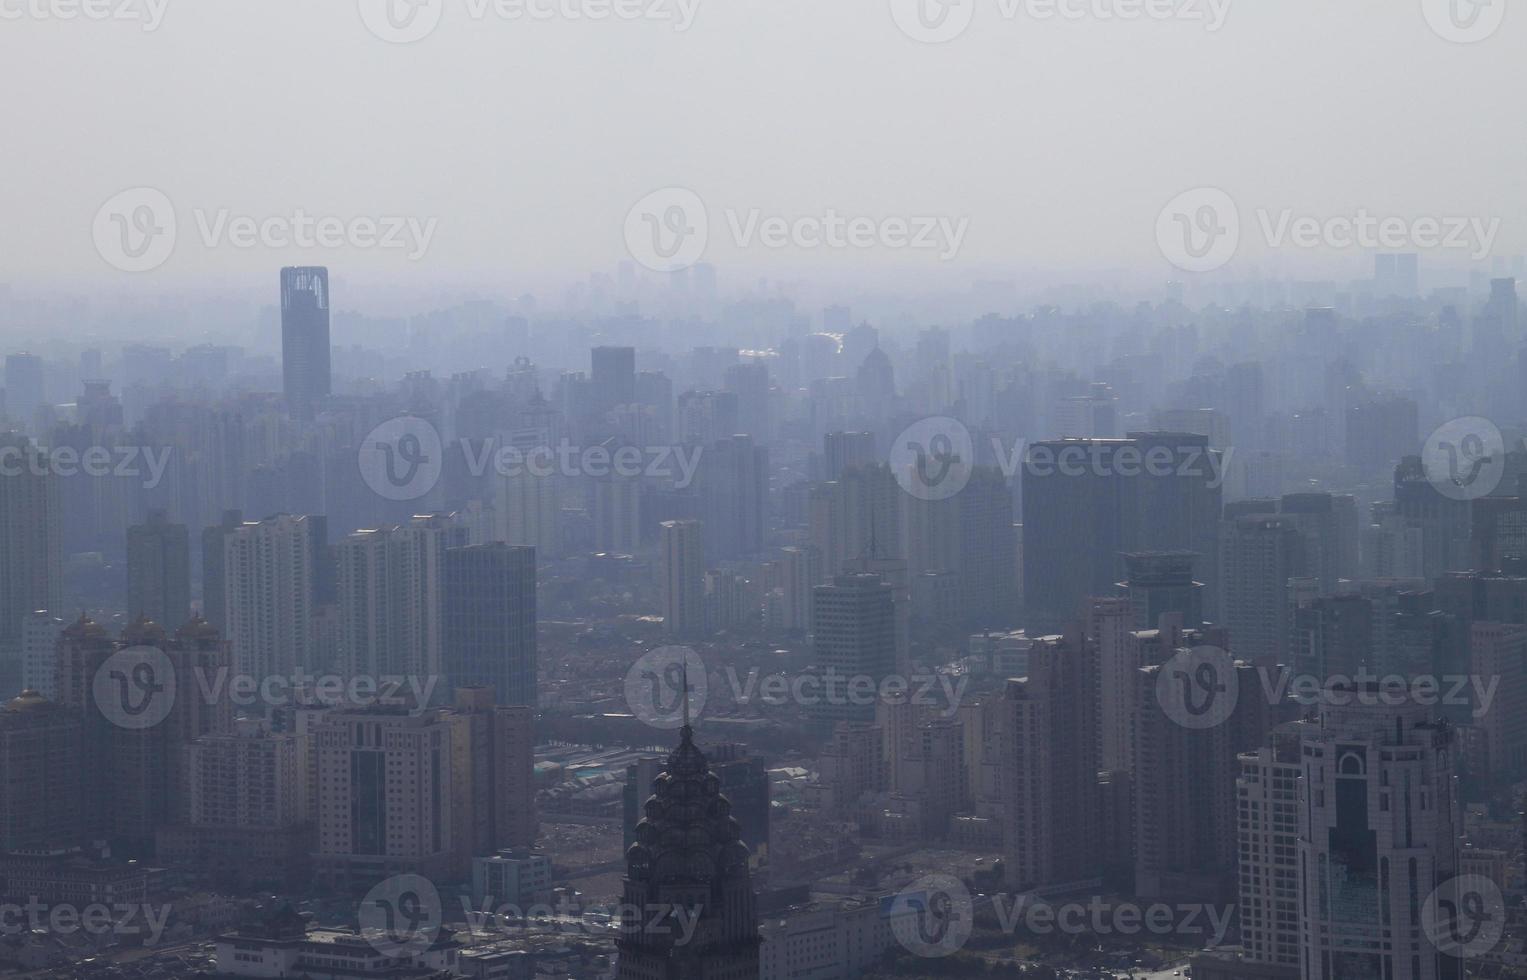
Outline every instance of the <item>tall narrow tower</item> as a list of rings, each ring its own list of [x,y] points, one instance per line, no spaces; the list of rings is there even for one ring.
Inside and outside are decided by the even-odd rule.
[[[323,267],[288,267],[281,270],[282,347],[284,392],[290,416],[311,420],[320,401],[331,393],[330,313],[328,270]]]
[[[740,839],[739,823],[731,815],[731,804],[720,792],[720,781],[693,740],[693,729],[687,722],[680,730],[681,742],[668,758],[665,769],[652,783],[653,793],[635,830],[636,842],[628,849],[623,898],[624,917],[617,945],[619,952],[617,980],[754,980],[760,976],[756,897],[751,883],[748,846]]]

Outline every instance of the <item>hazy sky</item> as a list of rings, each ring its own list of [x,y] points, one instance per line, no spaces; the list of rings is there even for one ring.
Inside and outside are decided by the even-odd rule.
[[[365,26],[380,0],[87,0],[136,19],[61,19],[82,0],[0,0],[0,63],[10,84],[0,114],[6,145],[0,279],[158,289],[192,283],[270,281],[279,264],[326,264],[361,278],[525,282],[576,279],[628,257],[627,212],[649,192],[674,186],[694,191],[710,218],[705,259],[729,271],[851,274],[876,267],[951,281],[1040,268],[1062,272],[1125,268],[1153,280],[1180,277],[1158,246],[1158,219],[1169,200],[1195,187],[1222,188],[1236,204],[1243,227],[1235,267],[1296,270],[1334,253],[1284,246],[1270,259],[1258,212],[1327,218],[1367,210],[1378,216],[1497,219],[1493,255],[1527,252],[1527,134],[1519,115],[1527,74],[1527,10],[1517,8],[1482,42],[1454,43],[1428,25],[1431,0],[1230,0],[1218,31],[1209,0],[1197,0],[1170,19],[1118,20],[1106,0],[1056,0],[1080,16],[1038,21],[1044,0],[964,0],[924,22],[967,28],[949,42],[928,45],[904,31],[889,0],[619,0],[626,11],[654,7],[665,19],[572,20],[560,11],[602,12],[613,0],[523,0],[550,18],[473,17],[482,0],[446,0],[436,30],[416,43],[388,44]],[[313,217],[415,220],[394,235],[408,247],[428,228],[427,248],[356,247],[347,226],[343,247],[236,247],[215,236],[220,218],[290,219],[298,207]],[[175,211],[175,249],[147,273],[120,272],[98,253],[98,234],[136,236],[132,208],[117,227],[97,212],[120,191],[148,187],[163,193]],[[874,247],[784,246],[738,245],[750,219],[820,217],[830,212],[874,223]],[[886,247],[898,217],[961,230],[957,250]],[[1456,0],[1484,28],[1499,12]],[[1333,255],[1354,268],[1372,260],[1349,248]],[[405,30],[427,26],[435,10],[419,8]],[[1466,258],[1468,251],[1443,250],[1438,263]]]

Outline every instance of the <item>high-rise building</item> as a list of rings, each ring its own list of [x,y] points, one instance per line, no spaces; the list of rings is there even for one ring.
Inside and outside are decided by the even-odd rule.
[[[755,444],[752,435],[738,435],[718,440],[706,449],[701,458],[697,478],[702,501],[707,561],[711,563],[754,555],[762,550],[766,523],[768,482],[768,450]]]
[[[537,641],[536,556],[535,549],[496,544],[452,548],[444,554],[443,621],[443,670],[451,688],[492,687],[498,705],[537,705]]]
[[[1292,617],[1288,579],[1301,575],[1305,566],[1303,535],[1290,519],[1277,515],[1251,514],[1226,521],[1220,572],[1223,594],[1221,607],[1237,656],[1261,667],[1287,662]]]
[[[44,610],[38,610],[27,616],[23,624],[21,647],[22,663],[22,691],[36,691],[49,701],[59,698],[57,643],[65,625],[62,619]]]
[[[902,504],[905,497],[888,465],[846,466],[838,480],[812,487],[809,500],[809,540],[822,556],[821,573],[828,579],[842,573],[850,562],[862,558],[902,558],[905,554],[902,538]]]
[[[1396,467],[1394,478],[1394,514],[1408,526],[1420,529],[1422,575],[1430,581],[1446,572],[1468,570],[1471,566],[1471,501],[1444,496],[1432,481],[1449,478],[1449,474],[1428,474],[1420,456],[1406,456]]]
[[[816,586],[813,591],[813,652],[816,666],[825,678],[836,677],[837,693],[827,692],[811,709],[814,716],[826,722],[874,722],[875,703],[855,703],[844,695],[852,680],[864,686],[867,677],[879,691],[882,679],[898,670],[896,600],[892,585],[875,573],[837,575],[830,584]]]
[[[315,869],[319,880],[339,889],[374,883],[396,874],[416,874],[447,879],[456,873],[457,847],[452,835],[456,824],[452,722],[435,709],[416,711],[402,705],[331,711],[315,729],[318,794]]]
[[[1428,937],[1421,918],[1432,892],[1458,872],[1459,805],[1454,766],[1456,743],[1453,728],[1415,700],[1385,704],[1377,697],[1362,699],[1354,687],[1321,707],[1319,721],[1304,728],[1299,806],[1300,954],[1305,980],[1332,980],[1355,976],[1419,980],[1463,977],[1462,961],[1438,949]]]
[[[1239,757],[1240,775],[1236,782],[1239,854],[1239,922],[1245,961],[1284,969],[1289,980],[1299,976],[1300,908],[1298,843],[1299,839],[1299,804],[1297,786],[1302,769],[1300,723],[1293,722],[1272,731],[1264,745]]]
[[[0,449],[17,452],[25,462],[13,464],[11,471],[0,477],[0,649],[12,654],[18,653],[26,616],[39,609],[58,610],[62,605],[62,551],[60,491],[58,478],[40,451],[26,438],[13,435],[0,439]]]
[[[322,267],[288,267],[282,269],[280,277],[282,332],[283,388],[289,414],[298,419],[311,419],[322,401],[331,393],[330,302],[328,270]]]
[[[447,550],[467,545],[468,529],[444,518],[420,516],[407,525],[357,531],[335,545],[338,594],[340,661],[350,676],[430,678],[442,671],[444,635],[443,582]]]
[[[205,528],[202,533],[201,545],[202,553],[202,616],[209,624],[227,634],[225,566],[225,552],[227,539],[230,534],[244,525],[243,514],[237,510],[223,511],[221,523]]]
[[[472,858],[494,855],[504,850],[532,848],[537,835],[534,776],[534,715],[532,707],[495,704],[494,692],[488,688],[456,688],[454,706],[445,715],[453,730],[452,760],[456,768],[451,779],[457,795],[452,809],[458,824],[455,833],[458,866],[469,866]]]
[[[562,528],[562,489],[565,483],[558,472],[534,471],[528,467],[497,475],[494,488],[495,539],[514,546],[534,548],[542,561],[555,560],[563,555]]]
[[[679,396],[677,402],[677,439],[684,445],[708,446],[738,432],[738,397],[734,392],[690,390]]]
[[[822,479],[827,482],[838,481],[848,467],[868,466],[877,463],[877,458],[874,433],[868,432],[829,432],[824,437],[824,450]]]
[[[1194,579],[1195,567],[1204,557],[1191,552],[1144,552],[1126,554],[1124,558],[1128,572],[1126,580],[1117,584],[1118,590],[1127,597],[1134,611],[1134,629],[1146,629],[1157,623],[1162,615],[1173,613],[1180,615],[1186,628],[1195,629],[1203,625],[1203,583]]]
[[[1475,724],[1483,737],[1486,761],[1482,771],[1495,780],[1506,782],[1527,768],[1527,625],[1476,621],[1472,625],[1470,643],[1473,676],[1493,681],[1497,686],[1492,700],[1487,707],[1480,703]]]
[[[631,347],[602,346],[593,348],[591,352],[591,367],[592,393],[597,410],[604,411],[620,406],[632,404],[636,399],[635,349]]]
[[[223,561],[223,609],[236,670],[254,678],[290,677],[298,666],[311,670],[339,666],[315,662],[313,619],[320,556],[327,545],[326,522],[320,517],[279,515],[257,522],[247,522],[227,532],[222,539]]]
[[[162,510],[149,513],[146,523],[129,527],[127,533],[128,616],[133,618],[144,616],[170,630],[178,629],[190,619],[190,552],[188,528],[183,524],[169,522]]]
[[[792,546],[782,549],[778,567],[780,571],[779,587],[782,593],[782,629],[810,632],[812,625],[813,587],[821,581],[820,553],[810,545],[803,547]]]
[[[737,401],[737,431],[750,436],[759,445],[767,447],[771,442],[770,413],[769,409],[770,389],[770,379],[767,365],[759,361],[749,361],[726,368],[723,389],[734,394]]]
[[[612,475],[591,481],[593,542],[596,552],[614,554],[635,554],[641,547],[641,523],[642,483],[638,478]]]
[[[627,851],[616,977],[621,980],[742,980],[759,977],[759,940],[756,899],[750,876],[750,851],[705,754],[694,744],[691,726],[681,728],[679,744],[652,785],[653,794],[643,805],[644,818],[636,826],[636,841]],[[686,943],[671,912],[681,907],[698,913]]]
[[[661,556],[662,592],[665,632],[673,637],[694,637],[704,629],[704,537],[702,524],[697,521],[668,521],[661,524]]]
[[[306,763],[308,759],[307,734],[275,733],[253,723],[235,732],[199,737],[185,750],[188,804],[183,823],[158,828],[156,861],[168,866],[190,868],[250,888],[302,888],[309,880],[313,839]]]
[[[85,751],[80,715],[30,690],[0,707],[0,852],[74,847],[85,841],[83,782],[80,763]]]
[[[44,372],[42,359],[34,354],[24,352],[7,355],[5,367],[5,412],[17,430],[25,432],[34,430],[34,415],[44,402]]]
[[[973,627],[993,628],[1015,625],[1019,618],[1015,536],[1012,495],[1006,480],[998,468],[979,466],[972,469],[968,483],[953,499],[959,513],[959,555],[956,569],[964,619]]]
[[[1030,446],[1023,470],[1023,594],[1030,629],[1055,629],[1083,613],[1088,597],[1111,595],[1126,573],[1124,554],[1143,551],[1190,551],[1205,555],[1218,555],[1221,512],[1221,457],[1209,448],[1207,436],[1190,433],[1131,433],[1127,439],[1070,439],[1042,442]],[[1217,569],[1202,569],[1207,604],[1214,605]],[[1214,608],[1206,608],[1205,615],[1214,620]]]
[[[1204,728],[1189,727],[1168,711],[1159,694],[1159,685],[1193,681],[1193,676],[1160,678],[1162,673],[1179,669],[1172,660],[1139,668],[1132,744],[1135,811],[1135,892],[1142,897],[1209,902],[1229,901],[1235,895],[1238,830],[1235,786],[1240,773],[1239,756],[1260,746],[1272,726],[1273,709],[1262,696],[1256,669],[1242,660],[1224,666],[1235,671],[1240,694],[1223,722]]]
[[[1097,647],[1076,629],[1066,635],[1040,638],[1029,649],[1028,676],[1009,680],[1001,698],[987,702],[988,709],[997,713],[999,809],[1007,883],[1020,890],[1083,884],[1101,875],[1098,773]]]

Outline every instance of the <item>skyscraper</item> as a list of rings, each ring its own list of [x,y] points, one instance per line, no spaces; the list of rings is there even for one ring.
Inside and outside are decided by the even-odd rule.
[[[13,654],[18,651],[25,617],[38,609],[59,610],[62,604],[62,559],[61,514],[59,481],[45,456],[24,437],[12,435],[0,439],[0,448],[20,453],[20,460],[12,463],[12,469],[0,478],[0,649]]]
[[[704,558],[703,527],[699,521],[668,521],[661,524],[661,581],[665,632],[673,637],[692,637],[698,635],[704,628]]]
[[[1226,522],[1220,573],[1223,591],[1224,622],[1234,642],[1237,656],[1259,666],[1270,666],[1286,662],[1291,634],[1292,610],[1287,586],[1290,578],[1300,575],[1304,566],[1304,540],[1291,519],[1275,515],[1251,514]]]
[[[768,450],[755,444],[753,436],[737,435],[717,441],[703,453],[698,471],[698,482],[703,504],[707,561],[713,563],[724,560],[734,560],[755,554],[763,549],[768,485]]]
[[[1290,978],[1298,977],[1300,932],[1299,925],[1299,803],[1297,786],[1301,771],[1300,747],[1302,723],[1294,722],[1274,730],[1264,745],[1239,757],[1241,772],[1236,784],[1239,819],[1239,920],[1245,959],[1253,963],[1283,967]]]
[[[280,277],[281,294],[283,389],[289,414],[298,419],[312,419],[319,403],[331,393],[330,306],[328,270],[322,267],[289,267],[282,269]]]
[[[592,394],[596,409],[606,411],[617,406],[632,404],[636,399],[635,348],[603,346],[593,348],[591,354],[591,366]]]
[[[190,553],[188,528],[183,524],[169,523],[163,511],[153,511],[144,524],[129,527],[127,534],[128,617],[144,616],[169,630],[179,629],[190,617]]]
[[[537,656],[536,555],[534,549],[497,544],[450,548],[444,555],[443,598],[444,650],[443,669],[450,687],[493,687],[497,705],[537,705]]]
[[[1187,550],[1206,556],[1218,555],[1221,511],[1220,458],[1208,448],[1208,438],[1194,433],[1131,433],[1127,439],[1067,439],[1032,444],[1023,468],[1023,591],[1030,628],[1055,629],[1082,613],[1087,597],[1112,595],[1126,573],[1123,555],[1130,552]],[[1216,569],[1202,569],[1208,601],[1213,603]],[[1213,620],[1213,609],[1204,611]]]
[[[315,663],[315,646],[312,625],[320,555],[327,543],[324,519],[318,517],[278,515],[259,522],[245,523],[227,533],[223,540],[223,607],[236,670],[255,678],[289,677],[297,667],[312,669],[338,666]]]
[[[405,706],[377,706],[330,712],[315,729],[318,781],[316,870],[319,880],[338,888],[373,883],[395,874],[449,877],[457,857],[453,831],[457,826],[453,808],[457,762],[453,753],[452,722],[435,709],[416,712]]]
[[[355,675],[379,676],[434,677],[441,672],[443,640],[443,564],[448,549],[467,545],[468,529],[441,517],[418,516],[407,525],[356,531],[335,547],[340,623],[340,659],[346,670]]]
[[[80,715],[31,690],[0,707],[0,852],[75,846],[84,839],[82,781],[79,763],[84,753]]]
[[[34,415],[44,400],[44,376],[42,358],[30,353],[18,353],[7,356],[5,366],[5,412],[19,431],[28,432],[34,429]]]
[[[636,829],[636,842],[627,850],[617,980],[748,980],[759,977],[759,941],[756,900],[750,876],[750,852],[717,776],[710,769],[706,756],[693,742],[693,729],[687,724],[680,730],[680,742],[655,780]],[[688,938],[674,909],[694,915]]]
[[[1097,647],[1077,630],[1065,635],[1037,639],[1029,652],[1028,676],[1009,680],[1001,698],[988,702],[998,736],[998,789],[1007,882],[1020,891],[1088,881],[1100,874],[1097,709]]]
[[[828,690],[812,708],[813,715],[824,721],[874,722],[875,704],[854,703],[843,695],[851,679],[869,678],[877,692],[883,679],[898,670],[896,602],[893,586],[874,573],[836,575],[831,584],[816,586],[813,592],[813,651],[817,669],[823,673],[825,689],[829,678],[835,678],[836,692]]]
[[[1436,948],[1426,935],[1421,917],[1434,890],[1457,873],[1458,802],[1454,764],[1456,744],[1453,728],[1417,702],[1383,704],[1374,696],[1365,705],[1354,687],[1338,692],[1347,704],[1323,703],[1317,724],[1306,727],[1303,740],[1298,850],[1301,882],[1301,958],[1305,980],[1336,980],[1353,975],[1401,980],[1436,980],[1463,977],[1462,962]]]

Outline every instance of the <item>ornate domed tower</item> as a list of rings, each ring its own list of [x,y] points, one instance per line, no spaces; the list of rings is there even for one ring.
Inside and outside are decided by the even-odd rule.
[[[747,844],[742,843],[729,801],[720,792],[720,783],[693,739],[693,730],[687,723],[663,773],[653,781],[654,794],[645,803],[645,815],[636,828],[636,841],[627,851],[622,935],[619,941],[619,980],[755,980],[759,975],[759,939]]]

